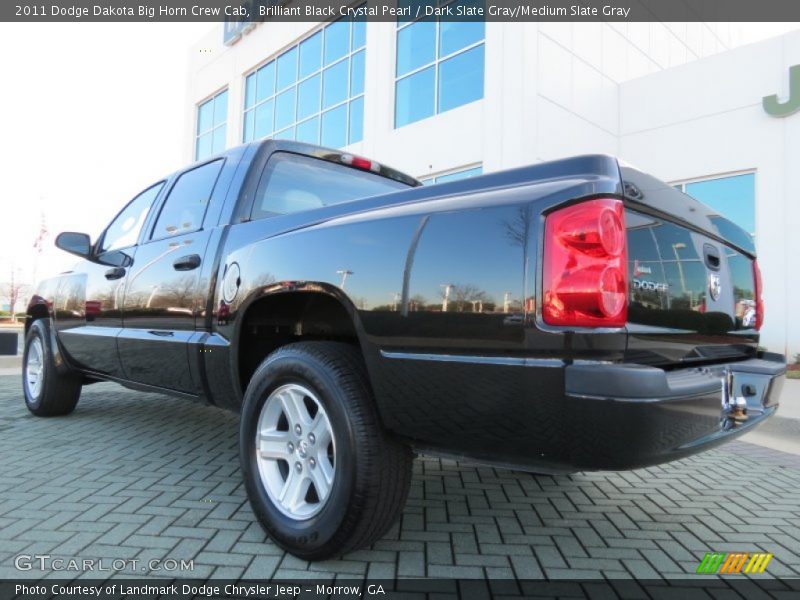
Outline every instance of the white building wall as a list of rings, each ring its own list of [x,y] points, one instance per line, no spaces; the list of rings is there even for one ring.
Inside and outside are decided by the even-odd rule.
[[[768,312],[762,333],[764,344],[777,351],[800,352],[800,320],[792,320],[790,310],[800,296],[800,280],[791,278],[789,241],[800,225],[800,181],[792,177],[791,166],[800,162],[800,118],[774,119],[760,108],[763,95],[788,92],[788,66],[800,63],[800,32],[725,52],[736,35],[729,25],[641,23],[588,24],[556,23],[486,23],[484,99],[396,129],[394,125],[395,23],[369,23],[367,29],[365,78],[364,139],[349,149],[418,176],[481,164],[486,172],[583,153],[612,153],[669,182],[756,169],[756,230]],[[306,23],[259,24],[229,49],[222,45],[221,26],[194,47],[187,94],[193,107],[227,86],[229,92],[228,147],[241,143],[244,75],[322,25]],[[193,158],[195,111],[187,111],[187,158]]]

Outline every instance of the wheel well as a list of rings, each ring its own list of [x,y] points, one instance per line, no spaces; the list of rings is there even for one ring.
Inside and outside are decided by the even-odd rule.
[[[26,336],[32,323],[37,320],[47,318],[49,317],[49,313],[47,307],[40,304],[36,304],[28,312],[24,327],[24,332]]]
[[[330,340],[351,343],[360,351],[356,329],[351,316],[339,300],[327,294],[318,292],[290,292],[258,300],[248,308],[242,324],[238,349],[238,364],[241,389],[245,390],[253,373],[265,358],[277,348],[295,342],[315,340]]]

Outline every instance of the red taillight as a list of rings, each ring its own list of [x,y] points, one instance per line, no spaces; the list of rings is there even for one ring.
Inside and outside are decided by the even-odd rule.
[[[755,327],[758,331],[763,324],[764,314],[764,304],[762,296],[763,287],[762,286],[762,278],[759,266],[757,260],[753,260],[754,286],[754,292],[756,307]]]
[[[374,161],[361,157],[349,154],[345,154],[341,156],[341,162],[355,168],[368,171],[376,172],[376,173],[380,172],[380,164]]]
[[[615,199],[596,199],[555,211],[546,217],[543,276],[543,318],[546,324],[562,326],[619,327],[625,325],[627,317],[628,284],[626,254],[626,235],[623,203]]]

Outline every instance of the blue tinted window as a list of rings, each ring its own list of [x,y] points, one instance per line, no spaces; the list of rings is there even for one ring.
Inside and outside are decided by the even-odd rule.
[[[444,183],[464,179],[482,174],[482,167],[477,167],[466,169],[438,176],[434,178],[434,183]]]
[[[296,82],[297,78],[298,58],[298,52],[297,48],[293,48],[280,56],[277,61],[277,80],[276,89],[279,91]]]
[[[217,95],[214,99],[214,118],[213,122],[215,127],[226,122],[228,103],[227,101],[228,95],[226,91]]]
[[[436,56],[436,33],[437,23],[429,21],[419,21],[405,27],[398,32],[397,41],[397,75],[400,76],[435,60]]]
[[[297,119],[303,119],[320,111],[320,75],[317,74],[301,82],[298,87],[298,106]]]
[[[226,131],[224,127],[219,127],[214,130],[213,134],[212,149],[212,154],[215,154],[221,152],[225,149],[225,141]]]
[[[255,110],[255,140],[266,136],[272,133],[273,129],[274,111],[274,101],[271,100],[258,106]]]
[[[322,103],[324,109],[339,103],[346,99],[348,94],[348,61],[344,60],[326,69],[323,74],[323,94]]]
[[[273,61],[258,70],[256,76],[257,80],[256,87],[256,101],[261,101],[273,95],[275,91],[275,62]]]
[[[315,144],[319,144],[319,117],[315,117],[298,124],[296,128],[296,140],[298,141]]]
[[[300,44],[300,71],[299,76],[302,78],[319,70],[321,66],[322,33],[318,32]]]
[[[399,182],[370,172],[350,168],[333,162],[283,152],[271,156],[265,168],[255,196],[251,218],[258,219],[278,214],[284,214],[307,210],[357,199],[387,193],[409,187]]]
[[[345,20],[339,20],[328,26],[324,31],[325,36],[324,51],[324,63],[327,65],[343,57],[349,52],[350,46],[350,22]]]
[[[197,119],[195,137],[195,159],[201,159],[224,150],[227,131],[226,127],[228,103],[228,92],[224,90],[197,107]]]
[[[433,66],[398,81],[396,87],[396,105],[395,112],[396,128],[407,124],[430,116],[434,114],[435,67]]]
[[[440,24],[439,57],[444,57],[457,51],[483,40],[485,33],[484,31],[485,27],[484,21],[442,21]],[[470,6],[476,4],[473,2],[460,0],[450,5],[454,11],[459,6]]]
[[[198,110],[198,133],[211,129],[213,126],[213,118],[214,104],[212,99],[201,105]]]
[[[363,106],[364,100],[363,96],[350,102],[349,131],[349,143],[354,143],[363,140]]]
[[[352,50],[357,50],[366,45],[366,22],[363,17],[361,19],[354,21],[352,25]]]
[[[296,88],[291,88],[276,97],[275,106],[275,130],[281,130],[295,121]]]
[[[484,72],[484,47],[481,45],[442,62],[439,67],[439,103],[438,112],[443,112],[462,105],[483,98]]]
[[[755,174],[746,174],[685,184],[685,192],[713,209],[723,216],[751,234],[755,234]]]
[[[245,106],[251,106],[255,103],[256,99],[256,74],[252,74],[246,77],[245,85],[246,89],[245,94]]]
[[[350,104],[360,99],[364,91],[366,23],[362,21],[353,26],[350,20],[340,20],[325,27],[308,38],[288,49],[267,64],[246,76],[244,97],[243,138],[245,142],[269,136],[294,138],[319,143],[324,122],[327,126],[325,137],[329,142],[341,146],[351,143],[351,134],[361,139],[363,132],[363,102],[357,102],[352,114],[359,115],[360,123],[349,122]],[[323,118],[322,113],[341,104],[343,110]],[[210,119],[214,121],[213,107]]]
[[[322,117],[321,140],[321,145],[335,148],[346,145],[347,141],[347,105],[342,105],[338,107],[323,113]]]
[[[195,159],[198,160],[212,155],[213,134],[212,132],[199,136],[196,141]]]
[[[251,140],[255,139],[254,132],[254,121],[255,111],[250,111],[244,114],[243,132],[243,136],[245,140]]]
[[[274,134],[274,138],[276,139],[295,140],[295,127],[289,127],[289,128],[279,131]]]
[[[477,18],[473,21],[451,21],[432,18],[413,22],[398,21],[396,48],[395,128],[415,121],[484,98],[484,48],[485,26],[483,21]],[[482,3],[482,0],[456,0],[446,5],[454,11]],[[416,13],[413,0],[408,0],[400,5],[412,3],[412,13]],[[421,102],[414,102],[418,96]]]
[[[352,56],[351,63],[350,92],[351,97],[364,93],[365,61],[365,51],[361,51]]]

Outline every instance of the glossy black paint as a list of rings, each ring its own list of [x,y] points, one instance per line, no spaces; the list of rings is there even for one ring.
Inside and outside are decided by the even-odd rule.
[[[123,272],[110,274],[98,255],[55,280],[44,283],[30,309],[31,318],[50,314],[66,361],[91,377],[111,379],[139,389],[158,389],[238,411],[249,374],[272,348],[301,339],[335,339],[358,344],[364,354],[384,428],[422,449],[551,471],[647,464],[677,457],[688,442],[723,432],[718,393],[707,391],[671,400],[668,406],[643,396],[620,403],[606,396],[599,400],[567,394],[568,367],[575,364],[616,365],[634,368],[638,351],[646,347],[653,363],[674,366],[702,346],[731,347],[731,336],[711,341],[700,332],[678,335],[659,324],[633,324],[632,331],[552,328],[541,322],[539,272],[544,218],[549,211],[578,200],[595,197],[624,197],[629,210],[658,219],[672,219],[675,200],[662,201],[658,184],[633,171],[620,171],[615,159],[604,156],[578,157],[422,188],[412,178],[382,166],[381,174],[410,187],[397,192],[256,220],[249,218],[262,171],[274,152],[294,152],[338,162],[342,153],[292,142],[264,141],[235,148],[212,160],[225,160],[199,230],[151,240],[155,220],[181,172],[170,176],[155,200],[135,245],[119,250],[127,259]],[[696,206],[685,215],[678,210],[679,224],[691,227],[699,242],[720,244],[723,260],[728,250],[749,260],[749,249],[726,245],[696,213]],[[642,425],[661,442],[640,447],[627,457],[619,426]],[[734,358],[754,357],[755,332],[735,337],[747,350]],[[775,399],[768,384],[761,398],[765,407]]]

